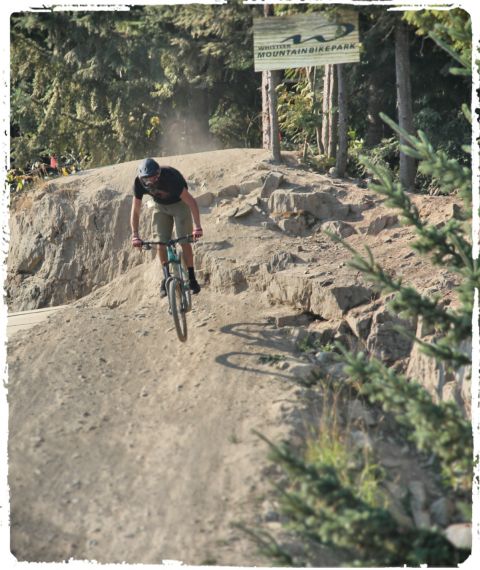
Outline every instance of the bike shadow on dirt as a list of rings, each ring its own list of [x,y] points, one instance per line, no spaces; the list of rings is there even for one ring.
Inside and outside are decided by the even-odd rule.
[[[249,323],[235,323],[223,326],[220,330],[222,333],[243,339],[243,346],[251,347],[256,351],[232,351],[217,356],[214,361],[229,368],[260,375],[271,376],[288,380],[294,380],[294,376],[282,371],[278,368],[283,360],[293,355],[295,348],[292,340],[287,338],[285,330],[272,327],[268,322],[253,322]],[[265,349],[263,351],[257,349]]]

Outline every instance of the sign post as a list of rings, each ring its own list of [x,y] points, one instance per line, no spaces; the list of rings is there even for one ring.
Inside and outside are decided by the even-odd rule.
[[[289,68],[314,67],[319,65],[347,63],[360,61],[358,21],[358,13],[351,10],[344,10],[335,14],[328,14],[324,12],[314,12],[297,16],[256,18],[253,23],[254,37],[254,65],[255,71],[267,72],[268,77],[270,148],[272,149],[274,162],[280,162],[279,135],[275,119],[276,115],[276,100],[272,78],[272,71]],[[266,86],[262,81],[262,93]],[[264,126],[264,144],[266,139]],[[265,116],[266,109],[262,108]]]

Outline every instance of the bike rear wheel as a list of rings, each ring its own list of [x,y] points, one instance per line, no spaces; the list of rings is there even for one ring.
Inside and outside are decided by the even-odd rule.
[[[174,278],[168,282],[168,294],[170,305],[170,307],[176,330],[178,338],[181,342],[185,342],[187,338],[187,328],[186,313],[187,307],[184,306],[184,296],[182,290],[182,285],[180,279]]]

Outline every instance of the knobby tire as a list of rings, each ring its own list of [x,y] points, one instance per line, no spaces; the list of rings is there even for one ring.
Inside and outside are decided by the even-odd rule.
[[[181,342],[185,342],[187,338],[187,330],[186,311],[183,305],[184,305],[182,297],[182,288],[180,280],[173,278],[168,284],[168,296],[169,298],[171,311],[175,326],[178,338]]]

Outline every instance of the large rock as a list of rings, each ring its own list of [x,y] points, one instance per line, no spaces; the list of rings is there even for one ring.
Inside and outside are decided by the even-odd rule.
[[[268,206],[271,212],[275,215],[287,212],[295,212],[302,211],[310,213],[316,218],[320,220],[336,219],[337,220],[345,218],[348,214],[349,208],[336,199],[333,195],[327,192],[307,192],[287,190],[280,189],[273,192],[269,199]]]
[[[240,194],[245,195],[262,186],[262,184],[261,180],[248,180],[241,182],[239,185]]]
[[[349,325],[354,334],[360,339],[365,340],[368,336],[370,332],[372,321],[372,315],[370,311],[368,311],[368,307],[362,307],[348,312],[345,316],[345,320]]]
[[[265,288],[267,292],[267,296],[270,302],[290,305],[307,312],[310,308],[311,282],[302,271],[296,269],[285,271],[281,271],[277,273],[269,274],[265,280]]]
[[[311,293],[309,310],[324,319],[340,319],[349,310],[359,305],[369,302],[372,298],[373,292],[371,288],[353,283],[353,277],[350,283],[347,279],[342,279],[327,287],[322,286],[322,281],[317,279],[313,280]]]
[[[384,361],[389,365],[400,359],[408,357],[412,349],[412,340],[404,336],[398,331],[398,327],[403,327],[412,334],[415,329],[412,322],[402,319],[388,311],[387,308],[382,306],[372,316],[372,321],[370,333],[367,340],[367,349],[376,357]]]
[[[52,182],[40,192],[34,193],[30,205],[12,210],[10,217],[10,237],[8,258],[7,299],[10,311],[20,311],[67,303],[89,293],[95,288],[106,284],[127,270],[147,259],[131,248],[129,219],[131,204],[130,185],[125,184],[123,191],[115,187],[100,185],[96,191],[86,196],[71,187],[72,182],[66,178]],[[151,224],[150,215],[142,216],[141,235],[151,236]],[[80,188],[79,181],[75,180],[76,188]]]
[[[283,174],[281,172],[271,171],[267,176],[265,180],[260,194],[261,198],[269,198],[272,193],[273,192],[278,189],[282,182],[284,178]]]
[[[322,224],[321,229],[322,231],[326,231],[335,235],[342,238],[345,238],[357,233],[354,227],[351,225],[341,221],[330,221]]]
[[[366,232],[369,235],[376,235],[385,229],[393,226],[398,223],[398,215],[382,215],[372,220],[369,225]]]
[[[449,526],[445,531],[445,535],[449,542],[459,549],[471,550],[472,546],[472,527],[471,523],[457,523]]]
[[[293,217],[281,218],[278,222],[278,227],[287,234],[301,236],[307,232],[308,228],[306,220],[304,216],[301,215]]]
[[[327,321],[321,320],[316,320],[309,325],[308,330],[314,342],[317,346],[325,346],[333,343],[343,323],[343,320],[331,320]]]
[[[217,195],[219,199],[224,198],[231,198],[239,196],[240,190],[239,186],[235,185],[229,185],[219,190]]]
[[[288,266],[296,262],[296,257],[292,253],[288,251],[278,251],[271,257],[266,266],[269,273],[272,273],[285,270]]]
[[[199,248],[198,254],[196,254],[196,262],[197,268],[202,274],[204,279],[215,291],[234,294],[244,291],[248,288],[247,276],[252,273],[249,266],[237,266],[234,259],[223,257],[219,257],[213,252],[209,250],[203,251]]]
[[[436,402],[445,401],[454,401],[459,405],[466,417],[471,418],[471,366],[464,366],[455,371],[447,368],[443,362],[438,362],[433,358],[428,356],[421,351],[419,345],[415,344],[411,352],[406,373],[408,377],[413,378],[425,388]],[[471,339],[462,342],[458,349],[468,355],[472,354],[472,346]],[[435,336],[425,336],[419,335],[423,324],[419,323],[417,330],[417,336],[427,343],[435,343]]]
[[[271,301],[291,305],[325,319],[340,319],[349,309],[369,301],[373,295],[373,290],[365,286],[352,283],[353,279],[343,278],[332,284],[330,279],[325,282],[325,278],[318,278],[310,279],[298,267],[272,274],[266,284],[267,293]],[[330,283],[325,287],[323,283]]]
[[[408,483],[408,485],[410,500],[410,508],[415,524],[417,528],[423,528],[427,529],[431,527],[431,523],[430,514],[427,508],[427,494],[425,486],[422,481],[417,480],[413,480]]]
[[[199,207],[207,207],[211,206],[214,201],[215,195],[211,192],[205,192],[201,194],[195,197],[195,198]]]

